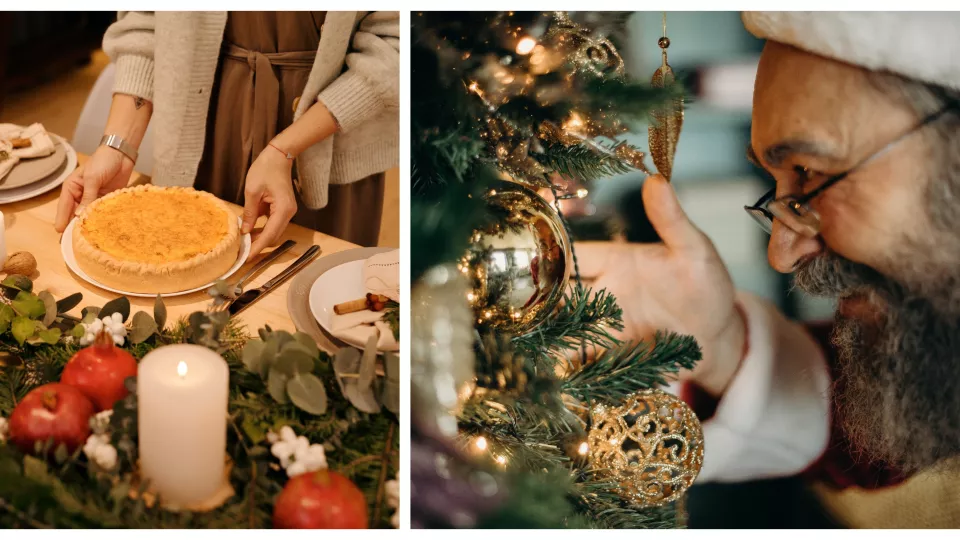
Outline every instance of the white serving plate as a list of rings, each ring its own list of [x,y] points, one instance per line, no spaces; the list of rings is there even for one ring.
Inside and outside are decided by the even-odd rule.
[[[365,260],[355,260],[338,265],[326,271],[318,277],[311,287],[309,294],[309,304],[310,310],[317,322],[327,333],[348,344],[363,350],[366,344],[359,340],[342,338],[334,333],[332,324],[336,315],[334,311],[335,305],[364,297],[367,291],[362,282],[363,267]]]
[[[66,179],[77,167],[77,154],[70,144],[60,136],[54,134],[50,134],[59,144],[63,145],[66,152],[67,158],[66,162],[63,167],[62,172],[58,175],[54,174],[42,180],[27,185],[12,189],[0,191],[0,205],[26,200],[48,192],[60,186]]]
[[[72,241],[72,232],[76,219],[72,219],[61,237],[61,251],[65,262],[72,272],[88,283],[102,289],[127,296],[136,297],[155,297],[157,293],[138,293],[120,290],[101,284],[83,272],[77,263],[73,250]],[[249,233],[241,237],[241,244],[238,259],[230,269],[218,279],[227,279],[237,271],[246,261],[249,255],[251,247],[251,238]],[[172,297],[184,295],[206,290],[214,284],[212,282],[190,290],[168,293],[161,293],[161,297]],[[238,225],[243,223],[238,216]]]

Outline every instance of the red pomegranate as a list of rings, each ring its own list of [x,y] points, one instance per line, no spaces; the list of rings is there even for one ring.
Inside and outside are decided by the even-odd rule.
[[[325,469],[301,474],[290,479],[275,502],[273,517],[273,528],[288,529],[368,529],[368,516],[367,503],[363,494],[355,484],[341,474]]]
[[[92,401],[99,411],[112,409],[115,403],[128,395],[124,380],[137,375],[137,362],[131,354],[113,344],[112,338],[108,332],[102,330],[96,337],[94,344],[78,351],[68,362],[62,373],[60,382],[77,388]]]
[[[9,440],[25,453],[33,453],[36,441],[45,442],[52,438],[53,442],[52,450],[62,444],[71,452],[84,445],[91,431],[89,422],[94,413],[94,407],[91,401],[77,389],[71,386],[59,383],[50,383],[34,389],[16,406],[9,419]]]

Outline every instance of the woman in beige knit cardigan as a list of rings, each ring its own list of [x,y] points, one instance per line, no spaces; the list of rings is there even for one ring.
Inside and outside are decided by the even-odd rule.
[[[268,218],[252,248],[254,254],[276,242],[290,221],[363,245],[377,244],[384,186],[383,171],[398,163],[399,107],[399,17],[397,12],[121,12],[104,37],[103,48],[116,65],[115,92],[101,147],[63,185],[55,226],[61,232],[78,209],[104,194],[127,185],[148,123],[152,121],[155,135],[153,184],[169,186],[192,186],[244,206],[243,231],[250,232],[260,215]]]

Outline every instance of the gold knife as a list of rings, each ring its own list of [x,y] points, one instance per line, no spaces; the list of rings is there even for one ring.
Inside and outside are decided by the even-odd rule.
[[[228,310],[231,317],[241,312],[267,294],[278,287],[312,261],[315,257],[321,253],[321,247],[314,245],[309,248],[293,263],[275,277],[258,288],[249,290],[244,292],[229,304]]]

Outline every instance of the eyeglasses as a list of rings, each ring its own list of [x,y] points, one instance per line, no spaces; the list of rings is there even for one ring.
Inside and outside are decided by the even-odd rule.
[[[773,220],[777,219],[796,233],[806,237],[816,237],[820,230],[820,218],[816,211],[810,206],[810,202],[830,187],[847,177],[858,169],[881,155],[912,134],[938,119],[946,113],[960,109],[960,103],[952,102],[946,106],[924,118],[911,128],[846,171],[826,178],[820,186],[803,195],[788,195],[775,199],[776,188],[767,191],[754,205],[743,207],[747,212],[768,234],[772,232]]]

